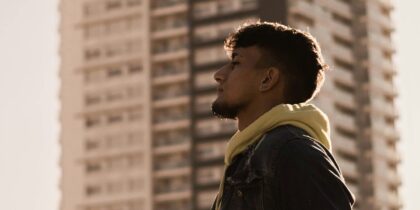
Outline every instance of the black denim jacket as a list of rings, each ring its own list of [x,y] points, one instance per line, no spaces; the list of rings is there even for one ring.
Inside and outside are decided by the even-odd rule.
[[[290,125],[275,128],[266,134],[262,139],[234,158],[231,165],[226,170],[222,201],[221,210],[340,210],[351,210],[354,203],[354,197],[346,186],[342,175],[338,166],[331,153],[320,144],[312,139],[304,130]]]

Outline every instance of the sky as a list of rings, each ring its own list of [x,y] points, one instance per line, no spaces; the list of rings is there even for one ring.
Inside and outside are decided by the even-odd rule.
[[[60,198],[59,189],[59,143],[58,139],[59,131],[59,104],[58,97],[59,85],[58,28],[59,18],[57,0],[28,1],[22,0],[0,0],[0,68],[0,199],[0,209],[15,210],[58,210]],[[420,1],[392,1],[396,3],[394,19],[397,29],[394,38],[397,48],[396,63],[399,71],[397,81],[400,93],[397,105],[400,109],[399,129],[402,136],[399,147],[403,160],[400,170],[403,182],[401,194],[404,204],[404,210],[420,210],[420,203],[416,200],[420,186],[420,165],[416,162],[419,157],[417,150],[420,146],[419,139],[415,132],[416,119],[420,119],[420,111],[417,107],[420,101],[417,84],[420,77],[420,70],[415,62],[420,48],[420,29],[416,28],[420,19],[420,14],[417,10],[420,6]]]

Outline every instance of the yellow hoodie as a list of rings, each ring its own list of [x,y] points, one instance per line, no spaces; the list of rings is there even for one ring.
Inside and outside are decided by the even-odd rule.
[[[330,133],[329,121],[327,116],[313,104],[300,103],[302,104],[281,104],[274,107],[265,113],[243,130],[241,131],[237,131],[231,138],[228,143],[224,161],[225,161],[225,170],[231,163],[233,157],[242,152],[250,145],[254,143],[262,137],[267,132],[281,125],[290,124],[303,129],[312,137],[328,149],[331,150]],[[224,178],[222,178],[221,184],[219,189],[219,193],[216,204],[216,209],[220,209],[220,200],[223,189],[223,182]]]

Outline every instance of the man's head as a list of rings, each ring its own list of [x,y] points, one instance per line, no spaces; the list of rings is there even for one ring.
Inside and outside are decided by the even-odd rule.
[[[225,49],[230,56],[231,62],[227,64],[217,71],[214,76],[219,85],[218,92],[218,97],[212,107],[214,113],[221,117],[234,119],[241,110],[257,103],[269,103],[274,105],[282,103],[293,104],[305,102],[311,100],[318,92],[324,80],[324,71],[329,67],[324,63],[318,43],[309,33],[294,29],[277,23],[263,22],[256,22],[258,23],[245,24],[240,27],[233,33],[229,35],[225,41]]]

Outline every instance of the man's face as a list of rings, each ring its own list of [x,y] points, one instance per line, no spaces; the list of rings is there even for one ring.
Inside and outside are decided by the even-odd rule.
[[[257,63],[261,57],[261,51],[255,46],[250,46],[252,47],[238,48],[233,50],[230,62],[221,68],[213,75],[218,84],[218,94],[216,99],[212,105],[212,111],[217,116],[223,118],[235,119],[240,111],[248,106],[255,98],[259,92],[259,72],[256,66]]]

